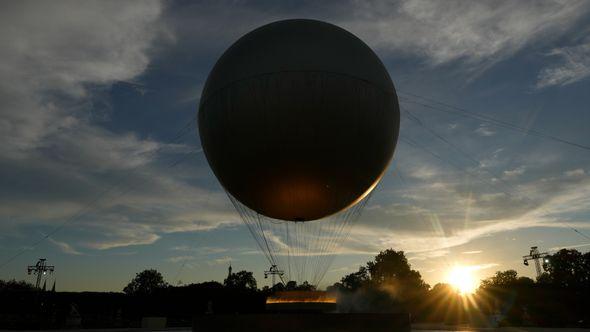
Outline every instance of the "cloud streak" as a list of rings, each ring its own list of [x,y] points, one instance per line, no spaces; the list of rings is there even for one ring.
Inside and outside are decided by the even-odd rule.
[[[146,70],[160,43],[171,35],[162,17],[165,8],[160,1],[130,1],[122,4],[115,1],[89,1],[82,4],[74,1],[58,1],[40,4],[32,1],[23,1],[5,6],[0,14],[0,39],[3,43],[0,90],[0,170],[9,180],[0,189],[3,204],[0,208],[0,218],[16,221],[2,224],[3,229],[41,224],[51,228],[70,219],[85,226],[68,228],[81,237],[80,246],[93,250],[102,250],[155,243],[163,234],[184,231],[206,231],[238,220],[224,202],[224,198],[218,190],[202,189],[188,182],[198,177],[179,165],[171,174],[168,158],[176,163],[196,154],[183,144],[165,144],[129,131],[112,131],[106,126],[111,110],[101,111],[99,105],[110,105],[108,91],[115,82],[135,82]],[[74,254],[75,250],[65,242],[53,242],[65,253]]]
[[[58,241],[50,237],[47,240],[61,250],[63,253],[71,255],[83,255],[83,253],[73,248],[70,244],[66,243],[67,242]]]
[[[554,37],[563,33],[589,10],[590,5],[583,1],[521,1],[517,2],[507,1],[474,2],[458,1],[438,1],[423,0],[419,1],[402,1],[394,3],[383,1],[356,2],[352,17],[341,22],[380,50],[423,56],[429,63],[436,65],[457,60],[463,60],[472,65],[487,66],[513,55],[531,42]]]
[[[558,62],[543,68],[538,75],[536,86],[537,90],[553,86],[564,86],[578,82],[585,79],[590,76],[590,39],[587,39],[586,41],[578,45],[552,49],[547,55],[548,57],[557,58]]]
[[[568,174],[544,180],[534,181],[522,186],[523,191],[531,198],[514,208],[514,196],[509,200],[504,200],[504,195],[490,203],[483,193],[471,192],[471,203],[467,206],[456,203],[466,194],[461,187],[455,187],[450,183],[443,185],[447,188],[446,195],[439,203],[434,199],[441,196],[435,191],[420,191],[412,198],[412,202],[402,204],[398,203],[366,211],[360,223],[355,227],[351,238],[340,247],[340,254],[374,254],[385,248],[394,248],[403,250],[413,255],[415,259],[422,259],[439,257],[449,254],[449,249],[473,242],[478,239],[503,232],[535,227],[569,228],[573,225],[586,228],[590,226],[581,220],[576,219],[575,215],[588,212],[590,204],[590,180],[586,177],[570,180]],[[480,254],[482,250],[462,252],[465,254]],[[396,211],[393,220],[388,209]],[[496,210],[504,210],[504,214],[497,214]],[[429,208],[425,209],[421,204],[429,204]]]

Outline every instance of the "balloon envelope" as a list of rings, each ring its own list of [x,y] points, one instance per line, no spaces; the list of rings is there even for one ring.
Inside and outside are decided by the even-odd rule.
[[[265,25],[243,36],[224,53],[211,71],[202,93],[198,116],[200,137],[205,154],[214,173],[228,193],[249,208],[265,216],[282,220],[305,221],[319,219],[343,210],[359,201],[373,189],[380,179],[393,155],[399,130],[399,107],[393,84],[383,64],[370,48],[354,35],[334,25],[314,20],[285,20]]]

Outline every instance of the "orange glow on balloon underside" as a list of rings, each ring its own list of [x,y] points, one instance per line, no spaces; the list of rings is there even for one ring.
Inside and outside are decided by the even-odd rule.
[[[347,195],[336,195],[335,191],[343,192],[341,188],[334,188],[328,184],[322,183],[320,179],[314,178],[290,177],[286,176],[274,186],[270,186],[262,192],[261,199],[265,202],[264,206],[266,209],[260,212],[264,215],[279,219],[295,221],[308,221],[323,218],[346,209],[356,204],[368,195],[378,183],[379,179],[376,179],[359,197],[359,192],[348,192]],[[348,198],[344,201],[340,201],[344,198]],[[328,210],[329,214],[325,215]]]
[[[332,296],[320,291],[312,292],[314,291],[303,291],[299,292],[280,292],[268,297],[265,304],[284,303],[337,303],[336,297]]]

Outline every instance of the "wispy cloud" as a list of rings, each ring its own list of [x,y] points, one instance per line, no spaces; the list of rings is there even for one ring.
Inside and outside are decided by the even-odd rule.
[[[469,206],[471,221],[465,224],[466,206],[457,203],[459,197],[464,196],[456,192],[460,187],[452,189],[438,204],[433,197],[439,197],[437,192],[422,192],[423,200],[433,207],[429,210],[436,212],[428,213],[417,219],[412,209],[398,210],[401,214],[395,218],[396,223],[392,224],[386,213],[387,207],[366,212],[362,222],[356,226],[350,239],[343,244],[340,252],[354,254],[362,253],[373,254],[385,248],[393,248],[406,251],[418,260],[430,257],[436,257],[446,254],[450,248],[457,247],[484,237],[503,232],[532,227],[545,227],[568,228],[575,224],[579,227],[590,227],[590,226],[569,216],[571,214],[587,213],[590,205],[590,182],[586,179],[575,181],[564,181],[568,177],[564,175],[543,181],[538,181],[522,186],[523,191],[528,193],[529,199],[513,208],[515,196],[508,200],[500,199],[490,204],[487,200],[480,200],[481,194],[472,193],[472,202]],[[481,254],[481,250],[464,252],[464,254]],[[421,208],[421,201],[414,201]],[[504,210],[499,215],[496,210]],[[373,222],[367,223],[367,218]]]
[[[411,254],[408,258],[408,260],[424,260],[434,258],[438,258],[446,256],[450,254],[450,251],[446,249],[440,249],[438,250],[433,250],[418,252],[409,251],[407,252]]]
[[[423,165],[413,170],[409,173],[410,176],[415,178],[425,180],[430,179],[434,177],[439,173],[437,169],[430,165]]]
[[[171,250],[177,251],[192,252],[199,254],[205,255],[212,254],[216,254],[223,253],[228,251],[228,248],[216,247],[203,246],[201,247],[192,247],[188,246],[184,245],[186,246],[176,246],[171,248]]]
[[[488,137],[492,136],[496,134],[496,132],[486,125],[481,125],[475,130],[474,131],[475,133],[481,136]]]
[[[481,2],[449,1],[403,1],[397,2],[381,1],[357,2],[353,11],[354,17],[343,23],[378,49],[422,56],[433,64],[439,64],[460,59],[472,64],[478,63],[488,65],[512,55],[528,44],[542,38],[546,40],[556,35],[562,34],[589,10],[590,5],[583,1],[569,1],[565,3],[558,1],[503,1]]]
[[[194,256],[186,255],[182,255],[184,256],[175,256],[167,258],[166,260],[173,263],[183,262],[189,260],[194,259]]]
[[[159,235],[147,232],[142,233],[128,232],[118,232],[115,238],[110,240],[100,240],[90,241],[85,244],[88,247],[94,249],[103,250],[124,247],[140,245],[145,245],[152,244],[157,241],[161,237]]]
[[[577,168],[579,169],[569,170],[564,172],[564,175],[568,177],[580,177],[586,175],[585,170],[581,168]]]
[[[112,188],[134,176],[128,174],[123,181],[120,172],[146,167],[155,159],[157,150],[165,151],[167,147],[149,138],[140,138],[136,133],[111,131],[100,124],[109,119],[109,101],[106,95],[112,84],[122,81],[132,81],[147,69],[155,42],[166,35],[166,26],[160,19],[164,8],[160,1],[131,1],[121,5],[111,2],[89,1],[82,4],[69,1],[58,1],[47,3],[21,1],[4,7],[0,15],[0,40],[4,46],[0,51],[2,57],[0,91],[0,138],[3,143],[0,147],[0,161],[2,172],[20,179],[0,187],[0,195],[7,198],[0,210],[0,217],[15,216],[21,225],[42,222],[50,227],[76,214],[84,209],[94,213],[96,224],[101,226],[105,220],[114,219],[112,215],[96,216],[95,209],[116,206],[121,203],[105,200],[90,205],[102,191],[121,194]],[[127,245],[153,243],[159,237],[143,229],[135,233],[128,227],[118,232],[114,226],[109,231],[112,236],[102,242],[91,240],[82,245],[98,249],[114,248]],[[53,242],[65,252],[74,254],[76,251],[65,243]],[[43,186],[47,191],[38,191],[39,179],[43,179]]]
[[[83,255],[83,253],[77,250],[67,243],[62,241],[58,241],[50,237],[47,237],[48,241],[54,245],[64,253],[71,255]]]
[[[511,170],[507,170],[503,172],[504,176],[504,178],[509,179],[511,179],[519,176],[524,174],[526,170],[526,167],[524,166],[520,166]]]
[[[485,263],[483,264],[469,265],[465,267],[467,269],[471,271],[476,271],[483,270],[499,266],[499,264],[497,263]]]
[[[563,249],[572,249],[585,247],[590,246],[590,243],[585,243],[581,244],[569,245],[562,246],[558,246],[549,248],[549,251],[557,251]]]
[[[546,55],[558,59],[557,63],[551,64],[540,71],[536,85],[537,89],[540,89],[552,86],[565,86],[583,80],[590,76],[590,39],[587,39],[586,41],[578,45],[554,49]]]
[[[212,259],[207,262],[208,265],[228,265],[229,263],[233,261],[237,261],[236,259],[232,259],[232,257],[228,256],[224,256],[224,257]]]
[[[475,254],[479,254],[483,252],[484,251],[479,250],[476,250],[472,251],[466,251],[462,252],[462,254],[471,255]]]
[[[79,125],[88,126],[88,114],[83,113],[87,108],[70,106],[74,104],[87,105],[101,96],[101,89],[89,90],[88,85],[108,85],[121,80],[129,80],[142,73],[149,63],[148,51],[163,26],[157,22],[163,8],[159,1],[131,2],[121,5],[108,2],[90,1],[82,5],[64,1],[39,4],[27,1],[20,1],[5,8],[0,15],[0,40],[4,46],[0,52],[3,62],[0,73],[3,78],[0,87],[2,94],[0,111],[3,119],[0,137],[4,143],[0,148],[4,157],[22,158],[30,155],[33,149],[52,147],[48,137],[54,134],[62,134],[59,130],[75,130]],[[64,9],[70,14],[63,17]],[[81,130],[78,134],[85,134],[87,130]],[[95,132],[94,138],[101,139]],[[104,13],[99,18],[97,12]],[[85,129],[97,129],[91,126]]]

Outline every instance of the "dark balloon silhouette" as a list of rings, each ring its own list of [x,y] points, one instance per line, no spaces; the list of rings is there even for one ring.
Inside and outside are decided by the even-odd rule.
[[[334,25],[318,21],[298,19],[281,21],[262,26],[239,39],[220,58],[209,75],[201,97],[198,117],[201,142],[209,164],[226,191],[247,207],[267,217],[293,221],[307,221],[322,218],[343,210],[359,201],[369,193],[379,181],[392,157],[399,132],[399,106],[394,87],[386,69],[374,52],[362,41],[350,33]]]

